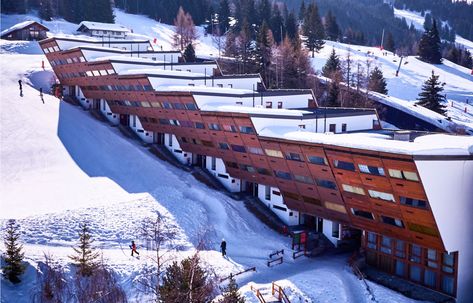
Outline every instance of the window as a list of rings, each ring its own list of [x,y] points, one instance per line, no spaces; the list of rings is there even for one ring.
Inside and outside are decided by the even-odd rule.
[[[292,179],[291,174],[287,172],[281,171],[275,170],[277,171],[274,171],[276,177],[287,180],[291,180]]]
[[[427,235],[429,236],[438,237],[438,233],[437,232],[434,228],[418,224],[409,222],[408,225],[409,230]]]
[[[347,124],[346,123],[342,123],[342,132],[347,132]]]
[[[377,235],[375,233],[369,232],[367,234],[367,244],[368,248],[370,248],[376,250],[377,248]]]
[[[170,119],[170,124],[176,126],[180,126],[180,125],[179,121],[174,119]]]
[[[311,177],[298,175],[294,175],[294,178],[296,181],[308,184],[314,184],[314,182]]]
[[[269,186],[265,186],[265,198],[266,200],[270,200],[271,196],[271,190],[270,192],[271,187]]]
[[[299,200],[299,195],[295,194],[296,193],[288,192],[285,191],[283,192],[282,193],[285,198],[288,198],[294,200]]]
[[[233,125],[223,125],[223,129],[226,131],[231,132],[237,132],[237,128]]]
[[[335,182],[327,180],[321,179],[316,179],[316,182],[318,186],[330,189],[336,189],[337,187]]]
[[[307,156],[307,159],[310,163],[320,165],[326,165],[328,164],[327,161],[325,157],[315,156]]]
[[[395,202],[394,196],[392,194],[388,193],[381,192],[373,190],[368,190],[369,194],[371,198],[379,199],[392,202]]]
[[[335,133],[336,131],[336,124],[330,124],[329,127],[329,132],[331,132]]]
[[[406,266],[404,262],[399,260],[395,260],[395,275],[403,277],[405,274],[405,268]]]
[[[312,198],[313,197],[304,196],[303,194],[302,198],[305,203],[307,203],[318,206],[322,206],[322,202],[318,199]]]
[[[300,154],[291,152],[286,152],[285,155],[286,155],[286,159],[296,161],[303,162],[302,157],[301,158]]]
[[[220,131],[221,130],[219,124],[213,123],[209,123],[208,126],[210,130]]]
[[[163,108],[167,109],[171,109],[171,104],[168,102],[162,102],[162,104]]]
[[[442,271],[448,273],[453,273],[454,271],[454,260],[455,262],[454,254],[452,253],[443,253],[442,256],[443,261],[442,262]]]
[[[442,279],[442,291],[443,291],[449,294],[453,295],[454,291],[454,278],[449,276],[443,276]]]
[[[349,185],[343,184],[342,183],[342,187],[344,191],[361,195],[365,195],[365,192],[363,188]]]
[[[225,150],[229,150],[230,148],[228,144],[223,142],[219,142],[221,143],[218,143],[220,149]]]
[[[223,84],[217,84],[217,87],[222,88],[223,88]]]
[[[260,174],[269,176],[271,175],[270,171],[264,168],[257,168],[257,172]]]
[[[382,222],[386,224],[402,228],[404,228],[404,224],[403,224],[402,220],[395,218],[394,218],[387,216],[382,215],[381,218]]]
[[[405,256],[405,242],[401,240],[396,240],[395,249],[395,255],[400,258],[404,258]]]
[[[282,152],[278,150],[269,149],[265,149],[265,151],[266,155],[274,157],[283,158],[284,158]]]
[[[147,107],[147,108],[151,107],[151,104],[148,102],[144,101],[142,102],[141,103],[142,108],[143,107]]]
[[[160,102],[151,102],[151,106],[155,108],[161,108],[162,107]]]
[[[240,131],[241,133],[250,134],[254,134],[254,129],[252,127],[246,126],[240,126]]]
[[[385,176],[384,168],[372,166],[362,164],[358,164],[358,165],[360,172],[364,173],[369,174],[380,176]]]
[[[216,159],[215,157],[211,157],[211,169],[215,171],[216,169]]]
[[[400,196],[400,202],[401,204],[410,206],[415,207],[427,209],[427,201],[411,198]]]
[[[421,247],[415,244],[411,244],[410,248],[410,253],[409,258],[411,262],[413,262],[420,263],[421,259],[421,251],[422,251]]]
[[[419,282],[421,281],[421,269],[420,267],[415,265],[411,265],[410,268],[410,279],[414,281]]]
[[[429,267],[434,268],[438,268],[437,259],[437,251],[433,249],[427,249],[426,265]]]
[[[153,91],[153,87],[150,85],[144,85],[144,90],[147,91]]]
[[[204,123],[199,122],[195,122],[195,128],[200,129],[205,129],[205,127]]]
[[[392,240],[391,238],[386,236],[382,236],[381,239],[381,249],[380,247],[381,252],[388,254],[392,254]]]
[[[237,152],[246,153],[246,150],[244,146],[238,145],[233,145],[232,143],[231,147],[233,151]]]
[[[262,149],[257,147],[246,147],[248,148],[248,152],[254,154],[264,155],[264,153]]]
[[[351,211],[353,215],[367,219],[374,220],[374,217],[372,213],[370,212],[365,211],[354,208],[351,208]]]
[[[162,125],[169,125],[170,123],[168,119],[159,119],[159,123]]]
[[[278,109],[282,109],[283,107],[283,102],[278,102]]]
[[[179,103],[173,103],[172,106],[175,110],[176,109],[180,110],[185,109],[185,106],[183,104]]]
[[[197,108],[195,104],[193,103],[186,103],[185,106],[187,110],[197,110]]]
[[[173,146],[173,142],[172,135],[168,135],[168,143],[169,147],[172,147]]]
[[[272,102],[271,101],[267,101],[265,105],[266,108],[272,108]]]
[[[388,169],[390,177],[412,181],[419,181],[418,175],[414,172],[397,170],[395,169]]]
[[[333,211],[339,212],[345,214],[347,213],[345,207],[343,205],[331,202],[326,201],[324,202],[325,208],[326,208]]]
[[[353,163],[339,160],[334,160],[334,166],[337,168],[350,171],[355,171],[355,165]]]

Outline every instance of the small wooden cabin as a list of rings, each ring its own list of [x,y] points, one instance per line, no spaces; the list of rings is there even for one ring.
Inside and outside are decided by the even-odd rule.
[[[45,26],[35,21],[24,21],[13,26],[1,32],[1,39],[12,40],[41,40],[47,38],[46,32],[50,30]]]

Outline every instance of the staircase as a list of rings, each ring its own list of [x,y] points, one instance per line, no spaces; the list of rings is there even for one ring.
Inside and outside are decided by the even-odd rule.
[[[278,285],[274,282],[272,282],[271,287],[265,287],[257,288],[252,285],[250,287],[253,292],[260,302],[261,303],[291,303],[289,300],[282,287]]]

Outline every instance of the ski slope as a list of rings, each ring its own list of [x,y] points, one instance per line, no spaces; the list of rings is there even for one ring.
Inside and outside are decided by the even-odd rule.
[[[470,75],[470,70],[444,59],[443,64],[437,65],[429,64],[422,61],[413,56],[403,58],[398,78],[396,72],[401,58],[388,51],[386,56],[382,54],[385,52],[375,47],[352,45],[330,41],[326,41],[324,47],[312,60],[313,68],[320,73],[328,58],[333,48],[343,62],[349,54],[352,61],[352,72],[356,73],[359,64],[360,71],[366,74],[368,68],[366,63],[369,62],[371,71],[376,66],[382,70],[387,82],[388,95],[406,101],[415,102],[421,90],[422,85],[431,75],[433,70],[435,74],[440,76],[439,80],[446,83],[444,92],[448,101],[447,107],[448,115],[457,122],[469,128],[473,128],[473,75]]]
[[[347,267],[345,255],[321,258],[314,260],[302,258],[296,261],[286,257],[284,264],[274,268],[266,268],[267,254],[279,248],[290,252],[290,239],[281,236],[266,227],[239,202],[212,190],[194,179],[191,175],[160,161],[139,144],[122,136],[118,130],[94,119],[89,113],[46,94],[42,101],[38,91],[41,86],[46,93],[53,78],[50,66],[40,69],[41,61],[45,59],[35,42],[0,41],[0,66],[2,73],[0,80],[0,129],[1,135],[0,166],[1,227],[8,218],[16,218],[21,226],[24,249],[29,266],[21,284],[15,286],[1,278],[1,302],[30,302],[34,291],[36,274],[35,269],[46,253],[62,264],[66,264],[76,242],[79,223],[87,222],[105,260],[118,274],[119,282],[128,294],[131,302],[142,302],[150,298],[137,291],[134,281],[142,276],[145,268],[152,264],[147,251],[141,248],[141,259],[130,258],[126,248],[132,239],[137,240],[141,220],[161,214],[165,219],[165,223],[176,231],[180,249],[174,256],[179,259],[194,253],[194,246],[205,236],[207,248],[200,253],[205,266],[211,268],[221,277],[248,267],[257,266],[257,272],[240,276],[237,280],[249,302],[256,302],[253,294],[247,290],[250,283],[265,285],[275,280],[289,291],[292,302],[371,302],[371,297]],[[416,302],[376,284],[371,284],[378,302]],[[224,259],[217,250],[222,237],[228,242],[228,259]],[[144,18],[123,14],[122,18],[141,24],[149,21]],[[59,21],[63,32],[72,25]],[[17,82],[23,80],[23,93],[21,97]],[[10,16],[1,15],[2,20],[8,21]],[[53,21],[49,26],[53,31],[56,25]],[[73,271],[69,268],[66,272],[69,278]],[[203,43],[203,49],[212,47]]]

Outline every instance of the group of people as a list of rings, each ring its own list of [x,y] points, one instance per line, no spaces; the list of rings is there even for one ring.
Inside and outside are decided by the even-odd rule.
[[[220,245],[221,252],[223,257],[226,257],[226,249],[227,245],[225,239],[222,239],[222,241]],[[134,254],[137,254],[139,257],[139,252],[137,251],[137,247],[134,241],[132,241],[130,246],[129,246],[131,250],[131,255],[133,258]]]
[[[20,97],[23,97],[23,93],[22,88],[23,84],[21,79],[18,80],[18,81],[20,93]],[[41,100],[44,105],[45,101],[44,103],[43,93],[43,89],[41,88],[39,88],[40,96]]]

